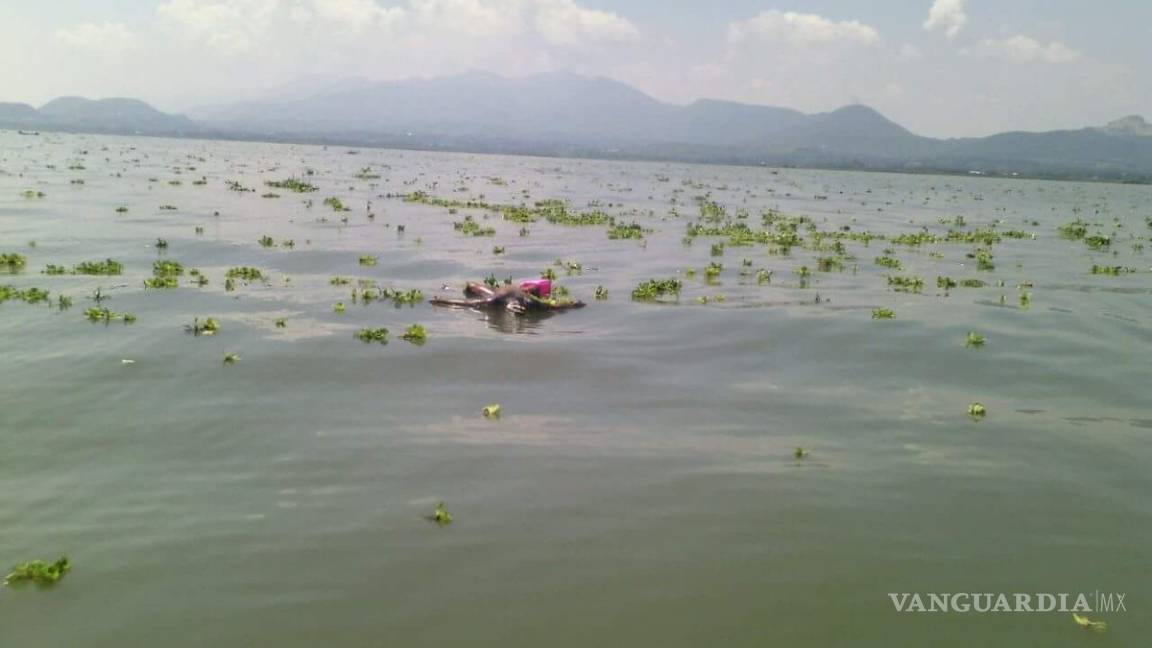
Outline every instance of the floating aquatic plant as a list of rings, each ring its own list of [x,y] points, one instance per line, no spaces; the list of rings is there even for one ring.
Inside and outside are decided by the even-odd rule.
[[[350,209],[344,205],[340,199],[336,197],[329,197],[324,200],[323,204],[330,207],[333,211],[340,212],[350,211]]]
[[[681,281],[677,279],[651,279],[639,284],[631,293],[633,300],[644,301],[652,301],[667,295],[679,295],[683,285]]]
[[[68,269],[63,266],[56,265],[52,264],[48,264],[42,274],[53,275],[63,275],[68,273]]]
[[[595,298],[598,300],[604,300],[608,299],[608,291],[603,285],[598,285],[595,290]]]
[[[890,275],[887,278],[888,285],[893,287],[896,292],[919,293],[923,290],[924,283],[923,279],[919,277],[907,277]]]
[[[545,268],[540,274],[541,278],[553,281],[555,281],[557,277],[555,271],[551,268]]]
[[[401,337],[403,339],[414,344],[421,345],[425,343],[427,339],[427,332],[424,326],[418,324],[414,324],[409,326]]]
[[[500,255],[505,253],[505,246],[494,246],[492,250],[492,255]]]
[[[1080,627],[1088,630],[1103,631],[1107,630],[1107,623],[1100,621],[1093,621],[1086,617],[1076,614],[1074,611],[1072,614],[1074,622]]]
[[[337,302],[333,307],[333,311],[336,313],[341,314],[346,311],[346,305],[342,302]]]
[[[153,275],[156,277],[177,277],[183,275],[184,271],[183,265],[175,261],[167,260],[160,260],[153,263]]]
[[[103,261],[88,261],[75,265],[73,272],[76,274],[113,276],[123,274],[124,265],[112,259],[107,259]]]
[[[266,181],[265,185],[269,187],[288,190],[298,193],[308,193],[317,191],[319,187],[293,177],[287,179],[278,181]]]
[[[49,292],[38,288],[29,288],[21,290],[11,285],[0,285],[0,304],[10,300],[15,300],[22,301],[28,304],[37,304],[48,300]]]
[[[71,566],[67,557],[62,556],[52,563],[36,560],[17,564],[7,575],[4,581],[5,585],[12,586],[32,582],[42,585],[52,585],[58,582],[66,574],[70,571]]]
[[[233,267],[228,270],[226,274],[226,279],[240,279],[248,282],[261,280],[265,279],[265,275],[259,269],[251,267]]]
[[[1095,234],[1084,237],[1085,244],[1094,249],[1098,249],[1110,246],[1112,242],[1111,237],[1103,235]]]
[[[136,320],[136,316],[131,313],[116,313],[105,307],[89,307],[85,312],[85,316],[89,321],[96,322],[103,322],[107,324],[114,320],[121,320],[126,324],[133,324]]]
[[[478,237],[495,235],[496,231],[494,228],[480,225],[471,215],[466,215],[463,221],[457,221],[453,223],[454,229],[466,235]]]
[[[275,320],[274,324],[276,328],[286,328],[287,324],[286,319],[282,318],[279,318]]]
[[[173,289],[178,287],[178,280],[176,276],[158,276],[156,277],[146,278],[144,281],[144,287],[148,289]]]
[[[1057,227],[1058,231],[1061,236],[1068,239],[1075,240],[1083,239],[1087,235],[1088,229],[1088,223],[1078,219],[1075,221]]]
[[[444,502],[440,502],[430,517],[430,519],[440,525],[446,525],[451,523],[453,519],[451,514],[446,510]]]
[[[807,449],[802,447],[796,447],[793,453],[794,459],[803,459],[809,456],[811,452]]]
[[[1115,266],[1102,266],[1094,264],[1091,269],[1091,273],[1095,275],[1104,275],[1117,276],[1123,274],[1136,273],[1137,269],[1133,267]]]
[[[980,419],[986,416],[986,407],[982,404],[978,402],[974,402],[968,406],[968,415],[974,419]]]
[[[629,224],[617,223],[613,223],[609,230],[607,235],[609,239],[617,240],[622,239],[644,239],[644,229],[637,223],[634,222]]]
[[[891,319],[895,318],[895,313],[892,309],[886,308],[877,308],[872,311],[872,319]]]
[[[275,247],[276,244],[274,240],[271,236],[265,235],[260,238],[258,242],[262,247],[268,248]]]
[[[193,325],[186,325],[185,330],[190,333],[197,336],[201,335],[208,336],[214,335],[220,331],[220,325],[216,319],[209,317],[202,321],[198,318],[194,319]]]
[[[169,246],[168,241],[164,239],[158,238],[154,246],[158,249],[167,249]]]
[[[388,340],[388,336],[389,332],[387,328],[368,329],[364,328],[355,333],[355,337],[365,343],[377,342],[381,344],[386,344]]]
[[[400,291],[388,289],[382,289],[381,292],[382,297],[391,299],[396,306],[407,305],[413,305],[423,300],[423,293],[418,289],[411,289],[407,291]]]
[[[223,357],[223,362],[225,365],[229,365],[237,363],[241,359],[239,355],[235,353],[225,353]]]
[[[773,274],[771,270],[761,269],[756,272],[756,280],[758,284],[770,283],[772,275]]]
[[[893,257],[884,255],[886,256],[880,256],[875,258],[874,262],[878,265],[898,270],[902,269],[902,265],[900,261]]]
[[[23,270],[27,264],[27,257],[18,253],[5,253],[0,255],[0,268],[4,268],[10,272],[17,272]]]
[[[982,347],[986,341],[985,337],[975,332],[968,332],[966,338],[966,347]]]
[[[378,262],[378,258],[376,256],[368,255],[361,255],[359,258],[359,265],[369,267],[376,266]]]
[[[482,408],[482,415],[486,418],[500,418],[502,411],[501,404],[493,403]]]

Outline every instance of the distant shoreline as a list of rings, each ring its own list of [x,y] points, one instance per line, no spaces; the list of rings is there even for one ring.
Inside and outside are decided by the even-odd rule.
[[[694,146],[690,154],[673,155],[622,149],[616,150],[560,144],[545,145],[536,143],[465,138],[428,137],[415,141],[410,137],[383,134],[313,135],[286,133],[278,135],[208,130],[196,132],[140,132],[59,125],[0,124],[0,130],[27,137],[48,134],[70,134],[179,139],[209,141],[332,146],[410,151],[549,158],[689,164],[727,166],[947,176],[978,179],[1033,180],[1134,185],[1152,185],[1152,174],[1121,173],[1090,174],[1074,170],[1058,171],[1019,171],[967,169],[908,161],[904,163],[879,159],[833,159],[836,155],[824,153],[826,160],[796,161],[807,152],[781,153],[763,156],[708,154]]]

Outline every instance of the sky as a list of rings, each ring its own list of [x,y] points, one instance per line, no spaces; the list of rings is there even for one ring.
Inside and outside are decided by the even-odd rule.
[[[0,100],[40,104],[61,95],[138,97],[170,112],[272,95],[324,78],[356,77],[379,80],[437,76],[478,70],[513,76],[564,71],[612,78],[630,84],[660,100],[676,103],[712,98],[822,112],[855,102],[870,105],[916,133],[936,137],[978,136],[1009,130],[1046,130],[1099,125],[1128,114],[1152,115],[1152,2],[1137,0],[779,0],[0,0]]]

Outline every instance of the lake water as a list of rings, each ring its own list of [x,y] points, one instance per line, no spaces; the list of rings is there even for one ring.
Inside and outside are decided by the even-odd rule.
[[[514,157],[262,144],[0,132],[0,252],[27,256],[24,272],[0,274],[0,284],[51,290],[51,304],[0,303],[0,567],[67,554],[74,569],[54,588],[0,588],[0,646],[438,646],[464,642],[496,646],[1063,646],[1140,645],[1152,631],[1152,442],[1152,289],[1149,244],[1152,189],[1141,186]],[[468,311],[350,300],[356,281],[455,296],[466,279],[537,277],[547,267],[588,307],[542,319],[491,317]],[[1125,592],[1127,612],[1088,614],[1110,624],[1105,633],[1079,629],[1068,613],[899,613],[888,592]],[[387,196],[417,191],[444,199],[516,204],[559,198],[579,212],[597,208],[647,229],[643,240],[609,240],[605,227],[508,222],[497,213],[408,202]],[[723,207],[727,218],[759,231],[765,210],[809,218],[797,229],[806,246],[729,246],[712,257],[713,235],[681,240],[701,215],[698,197]],[[1024,233],[991,245],[995,270],[977,270],[973,242],[892,243],[897,234],[989,231]],[[839,267],[821,272],[808,222],[821,232],[873,232],[890,240],[845,239]],[[144,289],[158,258],[198,268],[210,282],[199,288],[185,274],[176,289]],[[125,264],[122,276],[45,275],[44,267],[110,258]],[[629,294],[641,280],[681,278],[680,298],[634,302]],[[86,321],[98,286],[109,310],[136,314],[136,323]],[[1096,248],[1057,231],[1079,217],[1111,243]],[[224,272],[235,265],[260,268],[269,279],[225,290]],[[264,185],[293,175],[320,187],[305,195]],[[452,226],[469,214],[496,236],[467,237]],[[221,324],[215,336],[190,336],[183,326],[210,316]],[[886,275],[923,278],[921,293],[894,292]],[[364,344],[353,333],[365,327],[390,329],[389,344]],[[935,277],[982,280],[986,287],[939,289]],[[398,337],[415,322],[429,331],[422,347]],[[442,500],[455,519],[443,527],[425,519]],[[1118,276],[1091,274],[1093,264],[1135,268]],[[503,405],[499,421],[480,415],[488,403]],[[876,265],[888,248],[903,270]],[[987,337],[981,348],[965,347],[969,330]],[[724,268],[710,283],[702,270],[713,261]],[[974,401],[988,410],[980,421],[967,415]],[[59,293],[74,298],[70,310],[54,307]],[[895,319],[872,319],[877,308],[894,310]],[[322,204],[338,196],[347,213]],[[582,264],[572,275],[555,260]]]

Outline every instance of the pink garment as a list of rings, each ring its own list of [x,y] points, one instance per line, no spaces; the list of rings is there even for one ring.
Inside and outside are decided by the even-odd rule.
[[[520,288],[527,292],[531,292],[541,298],[546,298],[550,295],[551,289],[551,281],[547,279],[536,279],[532,280],[527,280],[520,283]]]

